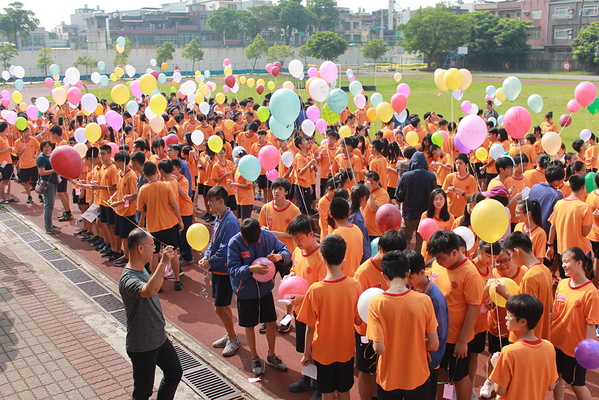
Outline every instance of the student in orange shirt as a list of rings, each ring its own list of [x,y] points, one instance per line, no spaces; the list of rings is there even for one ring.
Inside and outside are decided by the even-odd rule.
[[[294,251],[296,246],[291,236],[286,232],[286,228],[289,224],[296,216],[301,214],[297,206],[287,199],[287,193],[291,190],[291,186],[288,180],[284,178],[276,178],[272,184],[272,194],[273,200],[262,207],[260,212],[259,219],[260,225],[275,234],[275,236],[285,244],[290,252]],[[289,271],[279,271],[282,277],[287,275]]]
[[[168,159],[167,155],[165,151],[165,143],[163,139],[161,138],[156,138],[152,140],[152,151],[153,153],[149,160],[150,161],[154,163],[158,166],[159,162],[164,159]]]
[[[487,181],[487,190],[489,190],[496,186],[504,186],[509,187],[506,183],[507,179],[511,177],[513,173],[514,166],[514,162],[511,157],[505,156],[499,156],[495,161],[495,166],[498,173],[493,179]]]
[[[528,199],[518,202],[515,211],[515,215],[518,219],[519,222],[514,229],[515,232],[522,232],[530,236],[533,246],[533,251],[536,258],[540,260],[544,259],[546,253],[547,235],[542,227],[542,210],[540,204],[537,199],[533,200]]]
[[[370,171],[373,171],[377,173],[379,177],[379,181],[380,185],[386,193],[387,189],[387,162],[385,158],[387,154],[387,144],[383,140],[377,139],[372,142],[370,149],[371,156],[371,160],[369,166]],[[364,173],[368,172],[365,168],[363,171]]]
[[[439,229],[448,231],[452,230],[456,218],[450,213],[448,212],[447,197],[442,188],[436,188],[429,194],[429,202],[427,211],[423,212],[421,216],[420,222],[427,218],[431,218],[437,222]],[[423,240],[420,251],[427,262],[431,257],[431,255],[427,253],[427,241]],[[417,252],[420,249],[416,249]]]
[[[555,359],[555,350],[552,344],[538,337],[534,331],[544,312],[542,303],[534,297],[528,294],[518,294],[508,299],[506,306],[507,314],[506,318],[508,330],[519,340],[510,346],[505,346],[501,352],[493,354],[491,362],[495,367],[489,378],[494,384],[495,391],[501,399],[510,400],[522,399],[539,400],[545,399],[547,392],[555,388],[558,375]]]
[[[597,165],[598,149],[596,143],[596,135],[592,134],[588,141],[589,145],[585,153],[586,166],[587,172],[597,172]]]
[[[20,166],[19,181],[25,188],[27,195],[27,202],[28,204],[32,203],[31,189],[35,188],[38,178],[38,173],[36,163],[37,155],[39,152],[39,142],[35,137],[31,137],[28,126],[25,130],[21,131],[21,137],[15,141],[14,146],[15,154],[20,157],[19,162]]]
[[[553,132],[559,133],[559,129],[557,125],[552,121],[553,113],[554,112],[547,112],[545,115],[545,119],[546,121],[541,124],[541,127],[542,133]]]
[[[257,133],[260,128],[260,124],[257,120],[248,125],[246,132],[240,132],[235,139],[238,146],[242,146],[246,151],[246,153],[251,154],[251,148],[253,144],[257,141]]]
[[[255,156],[257,159],[261,149],[268,144],[267,139],[267,130],[259,129],[256,134],[257,140],[256,142],[252,144],[250,150],[248,154]],[[266,202],[270,201],[272,198],[271,194],[268,189],[268,180],[266,176],[266,170],[263,168],[261,168],[261,173],[257,179],[258,187],[262,194],[262,198]]]
[[[348,218],[350,214],[350,210],[348,201],[340,197],[334,197],[329,206],[329,214],[335,221],[336,228],[332,233],[343,237],[347,245],[344,274],[349,277],[353,277],[361,262],[363,251],[363,234],[357,226],[348,222]]]
[[[444,183],[446,178],[452,171],[452,162],[450,154],[443,151],[438,145],[432,144],[430,147],[430,152],[433,156],[432,166],[437,178],[437,184],[440,188]]]
[[[540,154],[537,159],[537,167],[531,170],[530,169],[524,172],[524,176],[528,178],[530,182],[531,187],[538,183],[542,183],[546,182],[545,172],[545,168],[551,159],[547,154]]]
[[[180,159],[177,158],[172,160],[173,170],[173,175],[177,181],[180,189],[179,192],[179,203],[181,216],[184,224],[184,228],[180,233],[180,245],[181,249],[180,264],[181,267],[193,263],[194,261],[192,253],[192,249],[187,240],[187,232],[189,228],[195,221],[195,211],[192,199],[186,190],[189,186],[187,178],[181,173],[182,169],[182,165]]]
[[[439,382],[453,382],[455,387],[458,400],[470,400],[472,393],[472,386],[469,376],[470,352],[467,345],[474,337],[474,329],[481,307],[484,288],[484,283],[474,264],[460,252],[458,236],[454,233],[449,231],[439,230],[432,235],[427,247],[427,252],[436,258],[430,271],[431,280],[436,283],[445,296],[447,301],[449,317],[449,329],[446,350],[440,365]],[[443,392],[443,385],[439,385],[438,394]]]
[[[456,172],[448,174],[442,186],[442,187],[447,195],[448,211],[457,218],[463,215],[467,201],[470,195],[477,193],[477,183],[475,177],[468,173],[467,167],[469,162],[467,154],[460,153],[456,157],[455,163],[456,167]]]
[[[429,351],[436,351],[440,345],[437,330],[438,324],[431,299],[427,295],[410,290],[406,284],[410,274],[410,264],[405,254],[398,250],[387,253],[382,259],[381,270],[390,288],[381,295],[376,296],[370,301],[366,337],[373,342],[373,349],[379,357],[377,368],[377,399],[427,399],[429,395],[428,379],[430,375],[427,360]]]
[[[237,204],[233,187],[231,185],[234,179],[236,167],[234,163],[226,158],[226,154],[224,146],[217,155],[217,160],[212,167],[212,178],[214,181],[215,185],[223,186],[228,191],[229,195],[227,202],[227,208],[228,206],[237,218],[238,214],[237,209]]]
[[[365,186],[370,192],[367,203],[362,207],[362,211],[367,227],[369,234],[369,240],[371,241],[378,237],[383,233],[378,227],[375,220],[376,213],[381,206],[390,202],[389,196],[386,190],[381,185],[380,178],[377,172],[373,171],[370,171],[365,174]]]
[[[481,185],[483,190],[487,190],[487,186],[493,178],[497,177],[497,170],[495,166],[495,160],[489,154],[485,163],[480,169],[480,173],[485,175],[484,183],[479,177],[479,185]],[[487,138],[489,142],[489,148],[494,145],[498,143],[499,131],[497,128],[488,129]]]
[[[587,144],[581,139],[578,139],[573,141],[571,145],[573,149],[577,154],[577,160],[584,162],[586,164],[585,154],[588,148]]]
[[[313,191],[312,186],[312,177],[315,173],[311,167],[316,165],[316,161],[310,152],[311,144],[307,135],[299,135],[294,139],[294,143],[299,151],[295,156],[293,165],[295,170],[297,181],[297,191],[296,196],[299,202],[299,208],[302,213],[309,215],[313,215],[317,212],[311,209],[312,197],[316,195]]]
[[[360,293],[360,284],[344,275],[342,266],[345,256],[346,250],[349,246],[342,237],[335,235],[329,235],[321,241],[320,251],[327,270],[327,274],[324,280],[314,284],[308,289],[299,312],[298,320],[306,324],[305,345],[304,353],[301,362],[305,367],[314,361],[317,369],[317,377],[316,390],[321,393],[324,400],[341,399],[350,400],[349,390],[353,387],[354,353],[355,349],[353,329],[355,323],[362,323],[357,311],[357,303]]]
[[[73,219],[73,216],[70,207],[69,198],[67,190],[67,186],[68,180],[59,176],[59,182],[57,186],[57,195],[60,200],[63,207],[64,211],[63,213],[57,216],[58,220],[62,222],[65,221],[69,221]],[[51,136],[51,140],[54,140],[56,143],[56,147],[57,147],[69,144],[62,138],[63,132],[61,127],[57,125],[53,125],[50,129]]]

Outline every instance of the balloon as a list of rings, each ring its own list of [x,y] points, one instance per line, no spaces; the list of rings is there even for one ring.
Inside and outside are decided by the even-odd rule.
[[[311,136],[314,134],[315,129],[315,125],[311,120],[307,119],[302,122],[301,127],[302,130],[306,135]]]
[[[597,173],[594,172],[590,172],[585,175],[585,186],[588,193],[590,193],[597,189],[596,181],[596,177]]]
[[[542,111],[543,105],[543,98],[537,94],[534,94],[528,97],[527,104],[528,106],[531,110],[532,111],[536,113],[540,113]]]
[[[267,107],[263,106],[261,106],[257,111],[258,119],[262,122],[266,122],[268,119],[270,115],[270,111]]]
[[[364,109],[364,108],[366,104],[366,99],[364,95],[361,94],[354,98],[354,103],[358,109]]]
[[[309,119],[313,122],[316,123],[320,117],[320,109],[315,105],[313,105],[307,108],[306,114],[308,118]]]
[[[247,84],[248,88],[252,88],[254,86],[255,80],[254,78],[250,78],[247,80]]]
[[[18,90],[22,90],[24,88],[24,84],[23,80],[19,79],[17,79],[14,84],[15,88]]]
[[[575,353],[576,361],[584,368],[590,370],[594,370],[599,368],[599,344],[596,340],[592,339],[584,339],[578,343],[575,349]]]
[[[274,169],[269,171],[268,172],[267,170],[265,174],[268,180],[272,182],[276,179],[280,177],[279,176],[278,170]]]
[[[183,94],[187,96],[193,94],[196,90],[197,87],[195,82],[193,80],[189,80],[184,83],[181,86],[180,90]]]
[[[316,123],[316,128],[321,134],[325,134],[327,128],[327,124],[325,120],[323,119],[319,119]]]
[[[15,66],[14,69],[14,73],[15,77],[20,79],[24,77],[25,73],[25,69],[21,66]]]
[[[554,132],[548,132],[543,135],[541,141],[542,147],[547,154],[551,156],[555,155],[561,147],[562,141],[561,137],[558,133]]]
[[[415,146],[418,144],[418,140],[419,138],[417,133],[413,131],[411,131],[407,133],[405,137],[406,142],[411,146]]]
[[[514,138],[519,139],[523,137],[527,134],[530,129],[532,123],[532,119],[530,114],[528,110],[523,107],[519,106],[513,106],[505,113],[504,120],[504,126],[508,134]]]
[[[111,158],[114,158],[115,154],[119,151],[118,145],[112,142],[108,143],[108,144],[111,148]]]
[[[126,43],[126,39],[125,38],[121,36],[122,37],[118,37],[116,41],[117,44],[122,47],[125,47]]]
[[[459,226],[453,230],[453,232],[462,237],[466,243],[466,246],[468,251],[472,249],[475,243],[475,236],[471,229],[467,227],[461,226]]]
[[[295,91],[295,87],[292,82],[288,81],[287,81],[283,83],[282,87],[285,88]]]
[[[370,100],[371,105],[375,108],[382,102],[383,102],[383,96],[379,93],[373,93]]]
[[[261,166],[259,160],[255,156],[251,155],[246,155],[240,159],[238,166],[239,171],[242,176],[247,180],[251,182],[257,180],[261,172]]]
[[[597,97],[597,90],[595,85],[590,82],[582,82],[577,85],[575,92],[575,98],[578,103],[583,107],[587,107],[593,103]]]
[[[469,114],[472,115],[477,115],[479,109],[477,105],[473,103],[471,103],[471,109]]]
[[[149,124],[152,130],[156,133],[161,133],[164,128],[165,123],[163,117],[160,115],[155,115],[149,119]]]
[[[444,142],[445,138],[444,138],[443,134],[438,131],[434,133],[431,138],[432,143],[438,146],[441,146]]]
[[[225,84],[231,88],[234,86],[235,82],[235,77],[232,75],[227,75],[224,80]]]
[[[280,298],[285,300],[290,298],[291,295],[305,295],[310,286],[308,282],[304,279],[298,276],[291,276],[282,280],[279,285],[279,290],[278,288]]]
[[[559,123],[562,127],[566,127],[570,125],[572,121],[572,120],[571,116],[567,114],[562,114],[559,119]]]
[[[273,66],[271,63],[268,63],[265,68],[267,72],[267,73],[271,73]]]
[[[259,151],[258,155],[258,159],[261,165],[266,171],[270,171],[275,169],[278,165],[280,160],[280,155],[278,150],[275,146],[271,145],[266,145]]]
[[[309,84],[309,93],[312,98],[318,102],[322,102],[327,98],[329,91],[329,85],[324,79],[320,78],[316,78]]]
[[[350,83],[349,88],[350,93],[355,97],[361,95],[363,89],[362,85],[359,81],[355,81]]]
[[[426,218],[420,222],[418,228],[418,232],[422,237],[424,240],[429,241],[432,234],[440,229],[438,224],[434,219],[430,218]]]
[[[485,199],[477,204],[472,211],[471,216],[471,223],[473,230],[477,236],[488,243],[492,243],[498,241],[505,233],[509,225],[509,218],[507,210],[499,201],[492,199]]]
[[[503,146],[501,144],[497,143],[491,146],[489,150],[489,154],[490,154],[493,160],[498,160],[496,159],[504,155],[505,150]]]
[[[139,79],[139,86],[141,90],[144,94],[148,95],[152,94],[157,87],[157,84],[156,79],[153,75],[149,74],[143,74]]]
[[[318,76],[318,70],[314,67],[310,67],[312,68],[309,68],[307,72],[308,72],[308,77],[312,78]]]
[[[581,107],[581,106],[574,98],[567,103],[567,108],[570,113],[575,113],[579,111]]]
[[[54,84],[54,82],[52,78],[46,78],[44,82],[47,88],[48,87],[49,89],[53,89],[52,88]]]
[[[338,69],[336,64],[331,61],[326,61],[321,64],[320,69],[321,70],[319,70],[321,78],[325,80],[327,83],[331,83],[337,78],[338,74]]]
[[[487,133],[487,127],[485,121],[481,118],[475,115],[469,115],[464,117],[460,123],[458,134],[461,143],[469,149],[475,149],[481,146],[485,141]]]
[[[594,115],[595,114],[599,111],[599,98],[596,98],[591,105],[590,104],[587,108],[590,113]]]
[[[37,119],[39,115],[39,111],[37,107],[35,105],[31,105],[26,108],[26,113],[29,119],[34,120],[36,120]]]
[[[378,255],[379,245],[379,237],[376,237],[376,238],[372,240],[370,245],[371,247],[371,252],[373,258],[377,253]]]
[[[200,130],[194,130],[196,131],[192,132],[191,137],[192,142],[196,145],[199,145],[203,143],[204,139],[204,135],[202,131]]]
[[[280,71],[279,67],[273,66],[272,70],[271,71],[272,75],[276,77],[278,76]]]
[[[475,155],[478,160],[482,162],[487,159],[488,155],[488,154],[487,150],[483,147],[479,147],[475,152]]]
[[[399,230],[401,224],[402,218],[399,210],[394,204],[388,203],[379,207],[376,213],[375,217],[375,221],[378,228],[383,233],[389,230]]]
[[[156,94],[150,98],[150,107],[155,114],[161,114],[166,110],[167,106],[167,101],[164,96],[160,94]]]
[[[522,89],[522,85],[519,79],[514,76],[510,76],[505,79],[502,85],[503,92],[505,95],[505,97],[511,101],[514,101],[519,95]],[[503,102],[504,100],[499,99]]]
[[[391,105],[394,111],[398,113],[400,113],[405,110],[405,109],[407,105],[407,99],[405,95],[401,93],[395,93],[391,98]]]
[[[125,70],[126,72],[129,77],[133,77],[136,73],[136,68],[130,65],[128,66],[127,66]]]
[[[73,147],[79,154],[82,157],[84,157],[87,151],[87,146],[83,143],[78,143],[73,146]]]
[[[446,92],[448,89],[444,81],[444,76],[446,72],[445,70],[440,70],[434,77],[434,81],[438,89],[443,92]]]
[[[118,78],[122,77],[124,73],[124,69],[119,66],[120,67],[116,67],[114,73],[117,77]]]
[[[211,136],[208,140],[208,146],[213,152],[217,153],[221,152],[220,151],[223,147],[223,143],[222,139],[218,136],[214,135],[215,136]]]
[[[446,71],[443,77],[443,82],[447,88],[452,91],[458,89],[463,82],[463,78],[461,74],[458,69],[454,68],[450,68],[450,69]]]
[[[292,90],[281,88],[276,91],[272,96],[270,102],[270,109],[273,117],[282,124],[293,124],[299,115],[301,107],[299,98]]]
[[[407,98],[409,96],[410,92],[410,88],[408,84],[406,83],[402,83],[397,86],[396,91],[397,93],[402,94]]]
[[[130,90],[124,85],[121,84],[114,86],[111,91],[111,96],[113,101],[118,104],[121,105],[125,104],[129,99],[130,95]]]
[[[282,124],[272,117],[269,120],[269,126],[271,131],[277,138],[282,140],[286,140],[290,137],[293,132],[294,128],[294,123],[286,125]]]
[[[53,170],[59,175],[67,179],[75,179],[79,177],[82,171],[82,160],[80,155],[77,150],[69,146],[60,146],[53,150],[50,156],[50,162]]]
[[[500,88],[497,88],[496,93],[496,98],[500,101],[502,102],[506,100],[507,98],[505,92],[504,94],[504,90],[501,86]]]
[[[394,75],[394,78],[396,82],[399,82],[402,78],[402,74],[398,72],[397,71]]]
[[[586,142],[587,141],[591,138],[592,134],[592,132],[588,129],[583,129],[580,133],[580,139]]]
[[[504,119],[504,115],[500,115],[497,120],[497,125],[499,126],[503,126]]]
[[[259,78],[256,82],[257,85],[264,85],[265,83],[265,81],[264,80],[260,78],[260,80]]]
[[[370,300],[376,296],[381,294],[385,292],[380,288],[372,287],[365,290],[359,297],[357,306],[359,315],[363,322],[367,324],[368,318],[368,311]]]
[[[206,115],[209,113],[210,107],[208,103],[207,102],[203,102],[199,105],[199,109],[202,114]]]
[[[18,117],[15,122],[15,126],[20,130],[24,130],[28,126],[27,121],[26,119],[22,117]]]
[[[285,166],[285,167],[289,168],[293,164],[294,158],[293,152],[287,151],[281,155],[281,160]]]
[[[377,117],[376,110],[375,108],[369,108],[367,112],[367,117],[370,122],[374,122],[375,121]]]
[[[393,108],[390,103],[385,102],[381,102],[376,108],[376,111],[378,119],[384,122],[388,122],[392,120],[393,116]]]
[[[341,138],[344,138],[352,135],[351,129],[348,126],[344,125],[339,130],[339,134]]]
[[[492,301],[499,307],[505,307],[507,300],[496,292],[494,284],[489,284],[489,296]],[[497,280],[505,285],[510,295],[514,295],[518,294],[518,285],[516,282],[509,278],[502,277],[497,279]]]
[[[16,112],[11,110],[7,112],[5,117],[4,117],[9,124],[14,125],[18,117]],[[7,110],[2,110],[5,111]]]
[[[496,97],[493,101],[493,102],[497,108],[498,107],[501,106],[502,102],[497,98]]]
[[[80,80],[80,73],[77,68],[73,67],[69,67],[66,71],[65,74],[65,78],[72,86]]]
[[[339,121],[340,115],[332,111],[328,106],[329,105],[325,105],[323,108],[323,117],[326,122],[331,125],[335,124]]]
[[[81,105],[84,110],[91,114],[91,113],[95,112],[96,109],[98,104],[97,99],[94,94],[89,93],[87,93],[81,97]]]
[[[464,113],[465,114],[469,114],[472,108],[472,105],[470,101],[466,100],[461,103],[461,108]]]
[[[262,85],[258,85],[256,86],[256,90],[259,96],[260,95],[264,92],[264,86]]]
[[[330,91],[327,98],[327,103],[330,109],[335,113],[340,114],[347,108],[348,104],[348,99],[347,94],[342,90],[337,88]]]
[[[42,113],[47,111],[49,107],[49,101],[44,97],[39,97],[38,99],[37,97],[35,104],[40,112],[42,112]]]
[[[492,85],[490,85],[486,87],[485,92],[491,99],[495,97],[496,92],[496,88]]]
[[[456,148],[456,149],[465,154],[466,154],[470,153],[471,149],[461,143],[459,134],[458,136],[457,134],[454,139],[454,144]]]
[[[453,97],[458,101],[460,101],[463,97],[463,91],[459,90],[461,89],[457,89],[452,92]]]
[[[290,73],[293,77],[298,78],[303,72],[303,65],[301,61],[297,60],[292,60],[289,64],[288,69]]]
[[[468,89],[472,82],[472,76],[469,70],[465,69],[461,69],[459,70],[462,76],[462,83],[459,88],[462,92]]]
[[[75,130],[74,135],[75,140],[80,144],[85,144],[88,140],[85,133],[85,129],[82,127],[80,127]]]
[[[189,245],[194,249],[198,251],[202,251],[208,244],[210,239],[210,234],[206,226],[200,223],[195,223],[190,226],[187,231],[186,236]]]
[[[134,100],[132,100],[127,103],[126,108],[127,110],[132,116],[136,114],[139,109],[139,104]]]
[[[493,117],[489,117],[487,120],[487,122],[492,122],[494,127],[498,126],[497,125],[497,120]]]
[[[60,67],[58,65],[54,64],[52,64],[49,69],[49,71],[52,76],[61,74],[60,73]]]

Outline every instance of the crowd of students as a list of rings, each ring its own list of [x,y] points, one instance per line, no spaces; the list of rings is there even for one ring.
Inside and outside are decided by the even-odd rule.
[[[507,154],[482,160],[456,150],[453,139],[460,126],[433,112],[410,114],[405,122],[389,121],[376,131],[366,118],[366,110],[343,111],[338,124],[329,126],[320,145],[300,128],[312,99],[306,99],[291,138],[281,139],[256,117],[259,106],[251,98],[212,105],[207,116],[170,95],[163,131],[153,132],[144,113],[149,99],[143,99],[135,116],[103,99],[104,114],[111,109],[121,114],[125,123],[119,132],[105,125],[101,139],[86,146],[81,177],[70,182],[73,193],[51,167],[50,155],[57,146],[75,145],[75,131],[98,118],[70,105],[58,106],[21,129],[0,120],[0,156],[4,205],[17,200],[10,194],[13,181],[23,185],[32,204],[34,187],[44,205],[44,223],[47,234],[61,233],[51,221],[56,193],[64,210],[58,221],[75,219],[70,202],[89,215],[77,233],[114,265],[140,269],[136,283],[127,285],[127,313],[132,318],[138,304],[152,300],[150,307],[155,309],[167,257],[176,292],[183,289],[184,268],[195,262],[186,232],[198,218],[214,226],[209,243],[197,264],[211,272],[212,297],[226,334],[212,345],[228,358],[242,345],[235,331],[231,303],[235,293],[238,317],[252,356],[251,371],[259,377],[266,369],[256,349],[256,329],[265,334],[269,348],[265,363],[282,372],[288,368],[276,352],[276,334],[289,332],[295,318],[296,346],[304,366],[316,365],[316,379],[308,374],[288,388],[293,392],[315,390],[314,398],[348,398],[357,367],[360,399],[440,399],[454,391],[458,400],[470,399],[480,389],[481,397],[543,399],[549,389],[561,400],[568,384],[579,399],[589,399],[584,370],[573,357],[576,344],[586,338],[596,339],[595,329],[599,321],[597,258],[599,245],[599,190],[587,194],[584,175],[597,169],[597,138],[572,142],[573,153],[566,153],[564,145],[554,158],[544,153],[540,139],[545,132],[558,130],[549,112],[544,123],[520,141],[509,138],[504,128],[496,127],[491,101],[480,117],[489,117],[485,149],[500,143]],[[470,229],[473,206],[489,197],[503,203],[510,217],[510,226],[501,241],[489,244],[478,238],[470,248],[453,230],[462,226]],[[273,280],[259,277],[272,272],[270,262],[281,277],[300,276],[311,285],[305,295],[292,294],[286,307],[287,317],[277,323]],[[263,168],[255,183],[244,178],[237,165],[245,155],[257,155],[267,143],[279,149],[278,178],[271,180]],[[381,231],[376,220],[377,209],[388,202],[400,207],[403,218],[400,230]],[[386,291],[370,301],[367,324],[358,316],[357,303],[362,292],[375,286]],[[473,388],[478,358],[487,348],[489,352],[488,377],[482,388]],[[418,232],[419,223],[428,217],[436,221],[440,229],[425,241]],[[128,331],[129,352],[139,352],[138,330]],[[135,227],[144,227],[155,243],[151,258],[144,249],[146,236]],[[510,293],[497,278],[508,277],[518,285],[518,293]],[[216,154],[206,143],[215,134],[225,143]],[[448,135],[441,145],[433,143],[433,133],[444,130]],[[418,134],[418,144],[412,147],[405,140],[410,131]],[[191,133],[201,130],[205,141],[194,144]],[[179,141],[166,146],[163,138],[173,132]],[[352,135],[340,137],[340,126],[348,127]],[[147,371],[148,358],[132,357],[141,362]],[[147,271],[140,268],[142,258],[150,263]],[[284,161],[287,151],[293,154],[293,162]],[[157,342],[142,351],[156,351]],[[508,300],[503,308],[497,296]],[[117,153],[109,143],[120,146]]]

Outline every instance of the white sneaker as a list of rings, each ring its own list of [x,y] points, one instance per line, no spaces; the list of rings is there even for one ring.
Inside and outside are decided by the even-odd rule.
[[[223,337],[213,342],[213,347],[216,348],[225,348],[229,339],[228,333],[227,335],[226,333]]]
[[[228,339],[225,347],[222,353],[223,357],[229,357],[235,354],[235,353],[238,349],[240,347],[240,343],[237,334],[235,339]]]
[[[488,379],[486,379],[483,385],[480,390],[480,397],[485,398],[491,398],[494,390],[494,386],[492,382]]]

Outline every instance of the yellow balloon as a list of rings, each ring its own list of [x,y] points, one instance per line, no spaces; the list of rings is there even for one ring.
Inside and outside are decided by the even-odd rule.
[[[139,78],[139,86],[142,92],[147,95],[153,93],[157,86],[157,82],[155,78],[150,74],[145,74]]]
[[[206,85],[201,87],[201,93],[204,97],[208,97],[211,91],[209,87]]]
[[[283,83],[282,87],[288,89],[295,91],[295,87],[292,82],[288,81],[287,81]]]
[[[376,108],[376,113],[379,120],[383,122],[388,122],[392,120],[394,111],[392,106],[389,103],[385,102],[381,102]]]
[[[96,123],[90,123],[85,127],[84,132],[86,137],[90,143],[93,143],[100,139],[102,130],[101,130],[100,126]]]
[[[471,223],[474,233],[477,235],[483,240],[489,243],[493,243],[499,240],[504,235],[508,228],[509,224],[509,216],[505,207],[498,201],[493,199],[487,198],[476,205],[472,211],[471,216]]]
[[[25,102],[21,102],[18,106],[19,110],[23,112],[25,112],[27,108],[27,104]]]
[[[223,147],[223,143],[222,139],[218,136],[216,135],[212,135],[208,140],[208,147],[214,152],[218,154]]]
[[[224,124],[227,129],[232,129],[234,125],[234,123],[231,119],[227,119]]]
[[[121,54],[123,53],[124,49],[124,47],[120,46],[117,44],[115,47],[118,53]]]
[[[419,138],[417,133],[413,131],[411,131],[407,133],[405,137],[406,142],[411,146],[415,146],[418,144],[418,140]]]
[[[88,111],[82,108],[81,112],[82,111],[84,115],[88,116],[91,115]]]
[[[222,93],[218,93],[215,97],[216,102],[219,104],[219,105],[224,103],[225,99],[225,95]]]
[[[195,75],[196,77],[202,74],[201,73],[200,71],[199,71],[195,71]]]
[[[98,116],[102,115],[103,111],[103,106],[100,104],[98,104],[94,112],[96,116]]]
[[[160,94],[155,94],[157,95],[152,96],[150,100],[150,107],[153,112],[158,115],[162,114],[166,109],[167,107],[167,100]]]
[[[122,105],[126,103],[129,99],[130,95],[130,91],[129,90],[125,85],[120,84],[115,86],[114,86],[111,91],[111,96],[113,101],[118,104]]]
[[[446,72],[445,70],[440,70],[434,77],[434,81],[439,90],[443,91],[441,92],[446,92],[448,89],[444,81],[444,77]]]
[[[164,62],[161,64],[161,68],[164,70],[167,69],[168,66],[166,62]]]
[[[203,102],[205,98],[204,97],[201,93],[197,93],[195,96],[195,100],[196,104],[199,104]]]
[[[245,76],[241,76],[239,79],[240,84],[245,84],[247,82],[247,78]]]
[[[260,80],[259,78],[256,82],[256,85],[263,85],[263,86],[265,85],[265,81],[264,80],[260,78]]]
[[[87,146],[83,143],[78,143],[74,145],[74,149],[77,150],[81,157],[84,157],[87,151]]]
[[[232,73],[232,68],[229,66],[227,66],[224,70],[224,74],[227,75],[233,74]]]
[[[59,87],[52,90],[52,99],[59,105],[63,105],[65,102],[67,98],[67,92],[63,87]]]
[[[500,87],[501,88],[497,88],[496,93],[496,95],[495,95],[498,100],[502,102],[506,100],[507,98],[502,88]]]
[[[462,75],[458,69],[454,68],[450,68],[450,69],[446,71],[443,78],[445,85],[448,89],[452,91],[458,89],[462,83],[463,79]]]
[[[159,133],[164,129],[165,123],[163,118],[162,115],[155,115],[150,119],[149,123],[151,128],[155,133]]]
[[[117,79],[117,75],[115,73],[111,73],[110,76],[109,76],[112,81],[116,81]]]
[[[402,78],[402,74],[398,72],[397,71],[394,75],[394,78],[396,82],[399,82]]]
[[[208,244],[210,239],[210,235],[208,230],[205,225],[199,223],[195,223],[188,228],[186,235],[187,241],[190,246],[194,249],[198,251],[202,251]]]
[[[352,135],[351,129],[348,126],[344,125],[339,130],[339,136],[342,138],[348,137]]]
[[[247,85],[250,89],[251,88],[253,87],[255,83],[255,79],[253,78],[249,78],[247,81]]]
[[[119,67],[116,67],[114,71],[114,74],[119,78],[123,76],[124,72],[123,68]]]
[[[464,91],[468,89],[472,82],[472,76],[469,70],[465,69],[460,69],[459,72],[461,73],[462,77],[462,83],[459,88],[460,90]]]
[[[273,81],[269,81],[267,85],[267,87],[270,88],[268,89],[272,91],[275,87],[275,83]]]
[[[561,136],[555,132],[548,132],[543,135],[541,141],[542,147],[548,155],[552,156],[556,154],[559,150],[561,146],[562,142]]]
[[[496,293],[495,284],[491,283],[489,286],[489,295],[491,300],[499,307],[505,307],[507,300],[502,296]],[[509,278],[504,277],[496,279],[505,285],[510,295],[514,295],[518,294],[519,288],[518,284],[513,280]]]
[[[22,103],[20,102],[24,99],[23,98],[22,94],[18,91],[15,90],[12,95],[12,100],[17,104]],[[65,100],[66,98],[66,92],[65,94]],[[63,102],[64,104],[64,101]]]
[[[480,147],[475,151],[475,155],[478,160],[482,162],[483,161],[487,159],[488,156],[488,152],[484,147]]]

